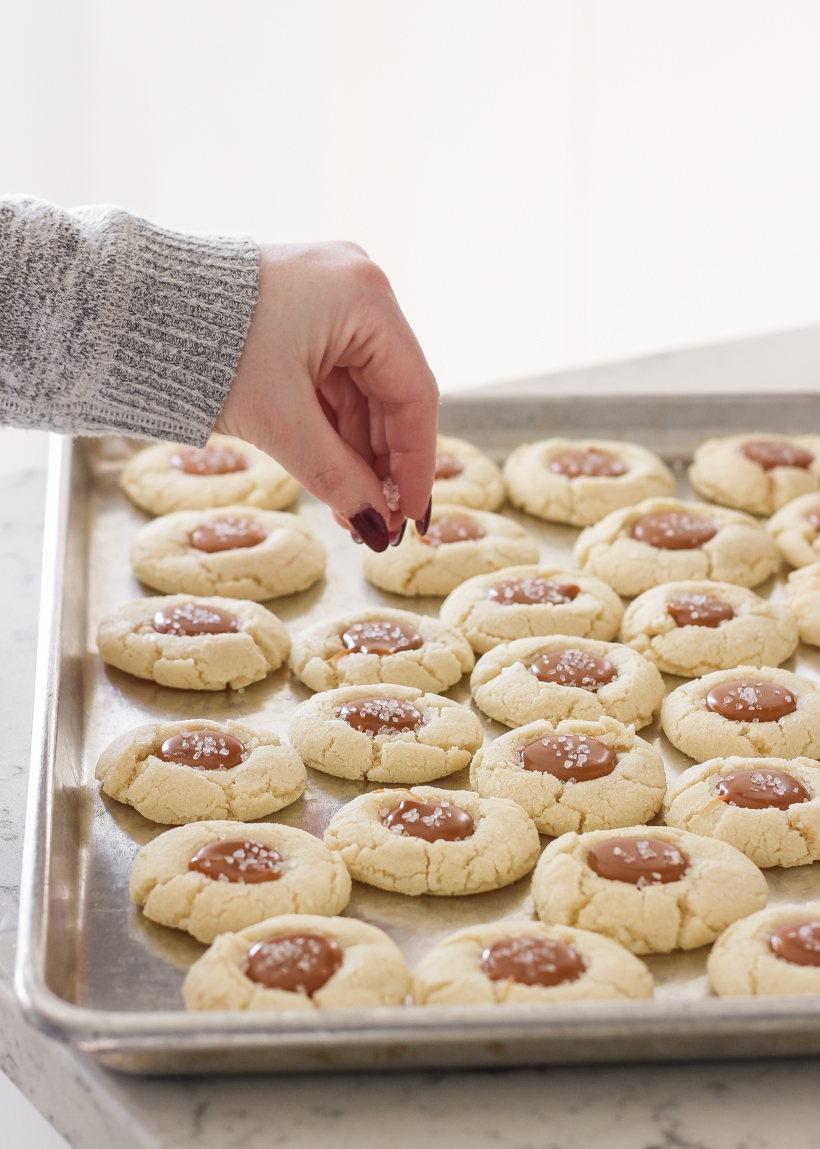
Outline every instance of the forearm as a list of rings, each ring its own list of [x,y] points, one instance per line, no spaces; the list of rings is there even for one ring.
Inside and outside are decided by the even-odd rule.
[[[34,198],[0,198],[0,423],[74,433],[116,432],[204,445],[226,396],[241,353],[256,298],[258,273],[256,246],[242,237],[186,235],[169,231],[112,206],[85,207],[69,212]]]

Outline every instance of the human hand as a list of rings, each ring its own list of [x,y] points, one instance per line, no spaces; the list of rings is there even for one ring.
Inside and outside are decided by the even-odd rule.
[[[430,495],[434,476],[438,393],[432,374],[383,273],[357,246],[345,243],[261,246],[258,297],[237,371],[214,429],[249,441],[276,459],[308,490],[330,506],[338,523],[377,552],[400,540],[406,518],[415,519],[422,535],[429,525]],[[398,509],[389,507],[383,483],[389,477],[398,489]]]

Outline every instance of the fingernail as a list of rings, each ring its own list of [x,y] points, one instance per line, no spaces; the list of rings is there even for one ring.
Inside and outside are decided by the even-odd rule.
[[[345,515],[353,530],[370,549],[378,553],[383,552],[388,547],[390,540],[389,532],[385,521],[381,514],[370,504],[364,504]]]
[[[355,531],[351,531],[350,533],[353,541],[358,545],[363,545],[363,540]]]
[[[401,542],[405,532],[407,520],[405,519],[402,523],[401,527],[395,531],[390,532],[390,545],[394,547],[399,545]]]
[[[431,496],[426,513],[423,519],[419,520],[415,520],[415,524],[417,532],[420,536],[426,535],[430,523],[432,504],[432,498]]]

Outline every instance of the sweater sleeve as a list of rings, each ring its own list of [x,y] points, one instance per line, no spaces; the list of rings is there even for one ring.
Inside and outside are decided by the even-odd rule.
[[[247,237],[178,234],[112,206],[84,207],[71,211],[28,197],[0,198],[0,423],[91,435],[111,432],[204,445],[226,396],[239,359],[255,303],[258,279],[256,246]]]

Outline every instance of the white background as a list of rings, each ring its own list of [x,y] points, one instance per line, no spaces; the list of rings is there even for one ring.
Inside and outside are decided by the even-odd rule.
[[[820,4],[806,0],[158,0],[0,0],[0,189],[35,193],[69,205],[106,199],[179,228],[247,231],[262,239],[347,238],[357,240],[385,268],[445,390],[568,366],[820,320]]]
[[[349,238],[358,241],[386,269],[444,390],[820,320],[820,4],[806,0],[168,0],[0,0],[0,192],[28,192],[68,205],[109,200],[180,229],[250,232],[259,239]],[[47,1144],[21,1108],[14,1146]],[[14,1129],[14,1102],[2,1087],[0,1101]]]

